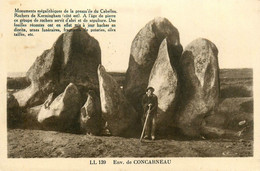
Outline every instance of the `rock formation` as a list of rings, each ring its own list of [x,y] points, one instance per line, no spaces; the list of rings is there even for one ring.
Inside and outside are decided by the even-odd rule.
[[[102,124],[101,111],[101,107],[99,98],[96,95],[94,91],[90,90],[87,95],[88,95],[87,100],[83,107],[81,109],[80,124],[81,128],[81,132],[89,134],[97,135],[100,133],[103,126]]]
[[[129,65],[126,74],[126,78],[125,82],[124,89],[125,94],[128,99],[134,106],[139,113],[141,109],[141,99],[143,94],[144,94],[148,84],[150,72],[157,57],[158,53],[159,47],[163,39],[167,38],[168,46],[169,49],[173,55],[174,61],[178,61],[181,55],[182,51],[182,47],[180,43],[179,34],[178,30],[165,18],[156,18],[147,24],[146,23],[145,27],[140,30],[132,42],[130,54]]]
[[[177,122],[178,128],[179,126],[185,135],[192,136],[199,136],[201,132],[201,125],[203,121],[205,116],[214,110],[218,103],[219,95],[219,75],[218,56],[218,52],[217,48],[213,43],[206,39],[199,38],[190,43],[185,49],[182,55],[180,62],[181,74],[180,72],[181,90],[181,98],[180,96],[181,103],[179,106],[180,111],[179,112]]]
[[[17,80],[9,80],[8,86],[14,88],[21,86],[29,86],[8,96],[7,104],[8,122],[10,126],[17,121],[19,110],[23,110],[23,113],[27,113],[24,118],[37,123],[35,127],[39,126],[51,130],[68,131],[78,127],[82,132],[97,135],[101,134],[102,130],[110,135],[125,135],[130,132],[139,132],[140,115],[142,111],[141,101],[147,87],[153,87],[158,98],[157,129],[162,129],[172,127],[179,127],[184,134],[191,137],[197,137],[206,132],[213,132],[226,123],[224,117],[216,117],[212,114],[217,106],[219,97],[219,72],[217,47],[207,39],[196,39],[188,45],[183,53],[178,31],[166,18],[155,18],[139,31],[132,42],[128,67],[123,90],[105,70],[101,63],[101,51],[98,41],[92,37],[82,27],[76,27],[61,35],[50,49],[44,51],[36,60],[27,72],[26,77],[20,80],[22,84]],[[217,118],[219,123],[212,125]]]
[[[128,128],[136,123],[137,115],[136,111],[135,110],[127,100],[123,94],[123,93],[116,81],[106,72],[104,67],[100,65],[98,68],[98,73],[100,92],[100,96],[102,113],[102,117],[107,124],[107,127],[111,134],[112,135],[122,135],[127,129]]]
[[[20,117],[21,115],[19,106],[18,102],[14,96],[10,93],[8,93],[7,96],[7,124],[8,128],[11,127],[12,127],[16,126],[19,121],[20,121]]]
[[[80,95],[76,86],[72,83],[70,83],[66,88],[64,92],[58,96],[53,100],[52,93],[44,103],[38,115],[38,122],[42,123],[46,128],[52,130],[67,131],[73,128],[75,125],[79,117],[80,105]]]
[[[96,71],[98,66],[101,62],[101,52],[98,41],[89,35],[82,27],[76,27],[61,35],[54,44],[52,48],[43,52],[43,54],[37,58],[33,65],[30,68],[27,73],[27,77],[31,83],[28,87],[13,94],[18,101],[18,102],[21,107],[29,107],[38,105],[43,103],[46,99],[50,93],[54,92],[55,97],[59,94],[63,92],[66,86],[71,82],[72,82],[78,86],[84,87],[85,90],[92,89],[98,90],[98,80]]]
[[[158,97],[158,102],[157,123],[157,129],[161,129],[163,127],[167,127],[169,123],[173,118],[173,115],[175,112],[174,108],[176,103],[176,99],[178,95],[177,89],[178,83],[178,79],[177,74],[175,70],[172,66],[170,60],[170,58],[167,46],[167,41],[168,40],[164,39],[160,46],[158,56],[151,71],[148,87],[153,87],[155,90],[154,94]]]

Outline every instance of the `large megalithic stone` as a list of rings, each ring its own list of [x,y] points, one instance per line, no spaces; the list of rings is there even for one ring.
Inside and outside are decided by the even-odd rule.
[[[78,121],[80,109],[80,95],[78,90],[76,86],[72,83],[71,83],[66,87],[65,91],[54,99],[53,94],[50,94],[47,100],[45,101],[40,110],[37,117],[38,122],[42,124],[45,129],[50,130],[66,131],[65,132],[69,131],[78,124]]]
[[[81,132],[84,133],[88,134],[99,135],[103,127],[102,123],[101,110],[101,106],[99,97],[97,96],[93,90],[90,90],[87,94],[87,100],[86,102],[81,109],[80,122]]]
[[[106,123],[107,128],[111,134],[112,135],[124,135],[128,128],[136,124],[137,118],[137,114],[135,110],[129,102],[128,102],[119,86],[112,76],[111,76],[106,72],[104,67],[101,64],[98,68],[98,73],[100,92],[101,107],[102,113],[102,117]]]
[[[16,126],[17,124],[21,122],[21,113],[18,102],[17,101],[14,96],[10,93],[7,93],[7,126],[8,128],[12,128]]]
[[[148,87],[152,87],[155,89],[154,93],[158,98],[158,106],[156,123],[157,127],[158,130],[167,128],[171,123],[173,120],[173,115],[177,112],[175,111],[176,99],[177,101],[179,91],[178,86],[178,78],[177,73],[173,66],[171,64],[170,59],[170,55],[168,51],[167,41],[168,40],[164,39],[161,44],[159,50],[158,56],[151,71]],[[177,61],[171,61],[174,62],[179,62]]]
[[[179,111],[177,122],[178,127],[180,127],[183,133],[188,136],[195,137],[200,136],[202,123],[205,117],[209,114],[214,111],[218,104],[219,96],[219,74],[218,55],[218,51],[217,47],[213,43],[206,39],[199,38],[191,42],[185,49],[182,55],[180,62],[181,74],[180,72],[181,89],[181,93]]]
[[[98,66],[101,62],[101,52],[100,47],[98,41],[89,35],[83,28],[79,27],[74,27],[74,28],[65,33],[60,36],[50,49],[44,51],[42,55],[37,58],[34,63],[27,72],[27,77],[31,83],[28,87],[13,94],[18,102],[20,107],[30,107],[38,105],[43,103],[47,98],[50,93],[54,92],[54,96],[56,96],[64,91],[65,87],[71,82],[72,82],[87,92],[88,89],[98,90],[98,79],[96,70]]]
[[[133,104],[135,108],[138,112],[142,111],[141,103],[142,95],[144,94],[147,87],[151,70],[157,57],[160,45],[163,39],[167,38],[168,45],[168,49],[170,50],[173,55],[170,57],[174,58],[174,61],[178,61],[181,56],[182,51],[182,47],[180,43],[179,33],[177,29],[172,25],[170,21],[165,18],[158,17],[154,19],[145,25],[137,34],[132,42],[130,53],[129,65],[126,74],[126,78],[124,86],[124,92],[129,101]]]

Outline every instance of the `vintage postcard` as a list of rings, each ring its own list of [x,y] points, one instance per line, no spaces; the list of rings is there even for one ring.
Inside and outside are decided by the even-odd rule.
[[[260,170],[259,135],[259,88],[259,69],[258,58],[260,54],[259,42],[260,38],[260,0],[230,0],[195,1],[191,0],[161,1],[76,0],[72,1],[28,0],[3,0],[0,7],[1,74],[0,156],[0,170],[6,171],[15,170],[131,170]]]

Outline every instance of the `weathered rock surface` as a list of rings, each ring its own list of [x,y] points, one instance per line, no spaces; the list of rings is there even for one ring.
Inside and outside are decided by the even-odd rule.
[[[97,68],[101,61],[101,53],[98,41],[89,35],[82,27],[76,27],[61,35],[54,44],[52,48],[48,50],[44,51],[42,55],[38,57],[27,73],[27,78],[31,81],[31,85],[28,87],[13,94],[18,101],[18,102],[21,107],[29,106],[35,106],[43,103],[46,99],[50,93],[54,92],[55,97],[59,94],[63,92],[66,86],[71,82],[72,82],[78,86],[83,86],[86,90],[90,89],[94,89],[98,90]]]
[[[26,109],[26,112],[25,113],[33,118],[36,118],[37,121],[38,115],[39,113],[43,105],[44,104],[36,106]],[[49,99],[48,100],[49,102]]]
[[[173,115],[175,112],[174,108],[176,103],[176,99],[178,94],[178,88],[177,90],[178,83],[178,79],[177,74],[175,70],[172,66],[170,60],[170,58],[167,46],[167,41],[168,40],[164,39],[160,46],[158,56],[151,71],[148,87],[153,87],[155,90],[154,94],[158,97],[158,101],[157,124],[157,129],[159,129],[163,127],[167,127],[167,126],[173,118]]]
[[[51,93],[50,95],[43,105],[39,113],[37,118],[38,122],[42,123],[47,129],[53,130],[66,131],[70,129],[75,125],[79,117],[80,107],[80,95],[76,86],[72,83],[70,83],[66,88],[64,92],[58,96],[52,101],[53,97]]]
[[[219,75],[218,56],[218,52],[217,48],[213,43],[206,39],[199,38],[190,43],[185,49],[183,53],[180,61],[181,73],[180,77],[182,93],[181,100],[179,116],[176,124],[180,127],[184,134],[191,136],[199,136],[201,132],[201,125],[206,115],[213,111],[218,104],[219,94]]]
[[[20,115],[21,115],[19,106],[18,102],[14,96],[10,93],[8,93],[7,96],[7,125],[8,127],[12,127],[16,126],[16,125],[20,120]]]
[[[81,128],[81,132],[89,134],[97,135],[101,132],[102,128],[101,108],[100,99],[96,95],[94,91],[90,90],[88,93],[87,101],[81,109],[80,124]]]
[[[124,88],[124,92],[129,101],[132,103],[139,113],[142,110],[141,103],[142,96],[147,88],[150,73],[158,54],[159,47],[163,39],[167,38],[168,46],[169,49],[173,55],[170,57],[174,58],[174,61],[179,60],[182,52],[182,47],[180,43],[179,34],[178,30],[170,23],[170,21],[165,18],[159,18],[156,18],[145,25],[145,27],[140,30],[132,42],[130,54],[129,65],[126,74],[126,78]]]
[[[11,93],[7,93],[7,110],[19,107],[18,101],[16,99]]]
[[[135,110],[132,106],[127,100],[123,94],[123,93],[116,81],[106,72],[104,67],[100,65],[98,68],[98,73],[100,92],[100,96],[102,113],[102,117],[105,121],[107,123],[107,127],[111,134],[112,135],[122,135],[127,129],[130,126],[134,125],[137,119],[137,114]]]
[[[22,113],[22,117],[21,121],[19,125],[19,128],[26,129],[43,129],[43,125],[40,124],[42,123],[39,123],[37,119],[38,119],[38,115],[43,105],[39,105],[37,106],[33,106],[35,107],[28,108],[24,111]]]

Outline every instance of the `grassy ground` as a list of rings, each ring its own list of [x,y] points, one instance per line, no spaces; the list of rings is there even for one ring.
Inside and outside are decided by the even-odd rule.
[[[31,158],[36,157],[40,158],[45,157],[45,158],[54,157],[70,157],[74,158],[81,157],[232,157],[245,157],[253,155],[252,147],[254,142],[250,140],[235,140],[226,139],[204,140],[189,140],[184,141],[170,140],[163,139],[154,141],[145,140],[144,142],[140,143],[138,138],[107,137],[62,133],[50,131],[13,129],[8,131],[8,157],[26,157]]]

